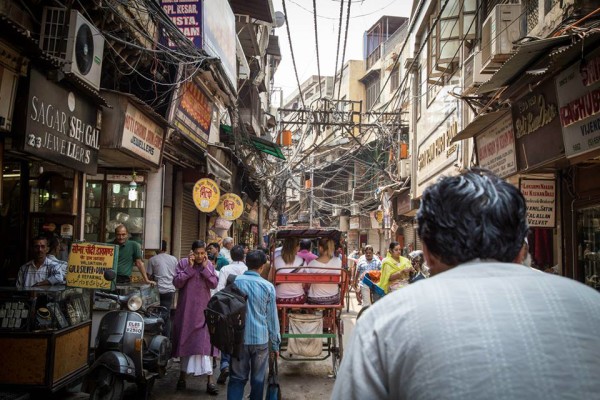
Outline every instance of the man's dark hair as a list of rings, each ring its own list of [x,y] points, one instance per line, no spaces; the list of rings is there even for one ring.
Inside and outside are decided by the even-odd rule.
[[[50,241],[47,236],[41,235],[37,235],[31,239],[31,244],[32,244],[36,241],[45,240],[46,242],[46,244],[49,248]]]
[[[300,241],[299,246],[301,250],[306,250],[310,251],[312,246],[312,243],[310,239],[303,239],[301,240]]]
[[[443,177],[423,192],[420,207],[416,217],[418,225],[418,233],[430,253],[436,256],[446,265],[453,266],[478,258],[495,260],[503,262],[512,262],[518,255],[528,231],[525,199],[516,187],[504,181],[489,171],[483,169],[475,168],[457,176]]]
[[[254,250],[247,253],[246,258],[246,264],[249,269],[254,270],[258,269],[259,268],[267,262],[267,258],[264,252],[259,250]]]
[[[166,252],[167,250],[167,242],[166,240],[162,240],[161,243],[161,250],[162,252]]]
[[[204,241],[200,240],[197,240],[192,243],[192,250],[196,250],[198,248],[206,248],[206,244]]]
[[[212,246],[216,248],[218,252],[220,250],[220,246],[217,242],[213,242],[208,245],[211,246]]]
[[[241,245],[234,245],[230,251],[230,254],[232,261],[243,261],[244,259],[244,247]]]

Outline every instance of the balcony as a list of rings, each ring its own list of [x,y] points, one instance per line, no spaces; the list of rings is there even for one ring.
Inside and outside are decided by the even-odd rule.
[[[370,68],[372,68],[375,63],[381,58],[381,55],[382,45],[380,44],[368,55],[366,64],[366,68],[367,72]]]

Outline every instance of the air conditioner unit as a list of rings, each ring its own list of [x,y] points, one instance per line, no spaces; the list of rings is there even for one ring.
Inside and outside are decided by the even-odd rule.
[[[494,7],[492,11],[484,21],[482,29],[482,66],[481,73],[492,73],[499,69],[502,64],[512,55],[513,43],[521,38],[521,25],[518,19],[521,13],[521,4],[501,4]]]
[[[464,86],[463,95],[470,94],[483,83],[487,81],[491,78],[492,74],[488,73],[481,73],[482,67],[482,55],[481,51],[477,51],[467,57],[464,62],[462,73],[464,80]]]
[[[63,72],[73,74],[95,89],[99,91],[102,68],[104,39],[99,30],[76,10],[68,12],[65,8],[45,7],[43,12],[42,23],[42,29],[40,39],[40,48],[51,55],[65,61]]]
[[[410,177],[411,173],[411,159],[409,158],[407,159],[403,159],[399,160],[398,165],[398,172],[399,170],[400,179],[405,179]]]

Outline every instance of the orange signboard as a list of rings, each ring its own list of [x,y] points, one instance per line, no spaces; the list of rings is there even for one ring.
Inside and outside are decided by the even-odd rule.
[[[219,203],[220,195],[220,190],[215,181],[207,178],[204,178],[197,181],[193,189],[193,199],[196,206],[200,211],[207,213],[213,211]]]
[[[223,218],[227,220],[231,221],[235,220],[240,217],[243,211],[244,207],[243,202],[240,197],[235,194],[231,193],[227,193],[222,196],[217,207],[217,213]]]

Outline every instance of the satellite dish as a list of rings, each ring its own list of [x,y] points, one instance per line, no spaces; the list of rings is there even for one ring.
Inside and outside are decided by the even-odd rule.
[[[278,28],[284,25],[285,23],[285,15],[280,11],[276,11],[275,14],[275,26]]]
[[[82,24],[79,28],[76,34],[75,45],[76,64],[82,75],[88,74],[93,64],[94,45],[93,34],[88,25]]]

